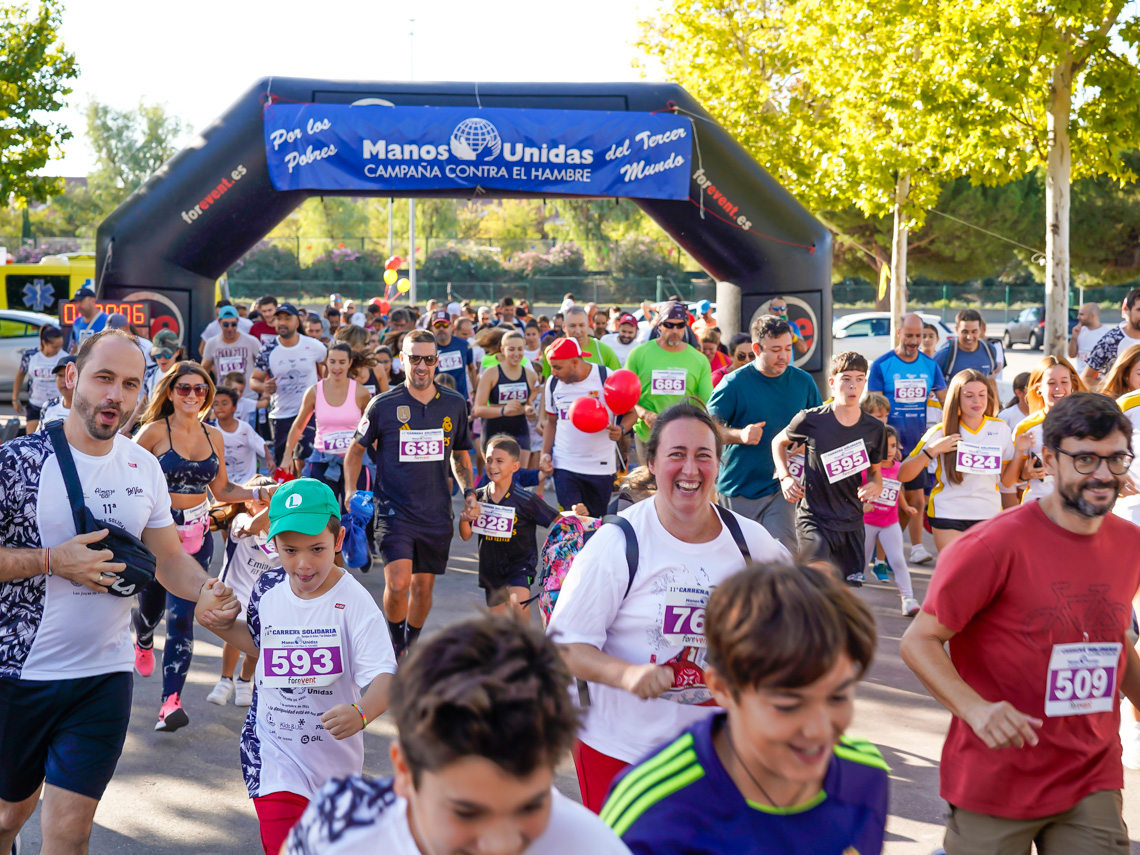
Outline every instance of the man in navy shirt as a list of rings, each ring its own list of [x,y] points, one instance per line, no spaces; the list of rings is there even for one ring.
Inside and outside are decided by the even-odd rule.
[[[431,329],[437,341],[439,358],[438,371],[449,375],[455,380],[456,390],[465,400],[469,397],[468,390],[476,385],[477,379],[470,346],[466,340],[453,335],[451,316],[446,310],[440,310],[432,313],[430,323]]]
[[[77,353],[79,346],[90,336],[101,331],[106,327],[109,316],[97,306],[95,292],[91,287],[84,285],[75,293],[73,300],[77,309],[77,316],[72,324],[68,347],[69,352],[73,354]]]
[[[985,337],[985,325],[980,313],[973,309],[961,309],[956,316],[956,328],[957,338],[946,343],[935,353],[934,358],[946,378],[951,379],[957,373],[967,369],[975,369],[987,376],[994,377],[1002,367],[996,349]]]
[[[716,587],[709,597],[705,617],[707,651],[706,682],[720,711],[700,721],[616,778],[600,816],[636,855],[767,855],[801,853],[820,855],[877,855],[882,849],[888,803],[888,767],[872,743],[842,735],[853,718],[855,684],[865,675],[876,646],[874,618],[863,603],[814,566],[752,565]]]
[[[933,359],[921,352],[923,322],[917,314],[911,313],[904,316],[898,332],[898,345],[871,364],[867,385],[868,391],[882,393],[891,404],[887,423],[898,430],[903,457],[908,456],[926,431],[926,416],[927,402],[932,394],[941,402],[945,397],[947,384],[942,371]],[[930,562],[934,558],[922,545],[922,518],[916,515],[903,523],[909,530],[912,545],[910,561],[919,564]],[[905,500],[912,508],[925,507],[926,471],[904,485]]]

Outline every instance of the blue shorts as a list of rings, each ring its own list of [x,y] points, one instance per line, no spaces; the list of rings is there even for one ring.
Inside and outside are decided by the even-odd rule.
[[[40,421],[42,413],[42,408],[29,402],[26,406],[26,421]]]
[[[128,726],[132,699],[133,675],[129,671],[82,678],[47,681],[32,681],[0,676],[0,785],[0,799],[10,802],[20,802],[32,796],[44,781],[59,788],[95,799],[100,799],[113,775],[123,748]]]

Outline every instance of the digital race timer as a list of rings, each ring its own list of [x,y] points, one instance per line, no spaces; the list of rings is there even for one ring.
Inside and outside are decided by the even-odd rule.
[[[126,317],[129,322],[141,330],[146,330],[149,326],[149,306],[148,301],[117,302],[96,303],[97,309],[108,314],[120,313]],[[60,310],[60,320],[63,325],[70,325],[74,323],[78,314],[76,304],[71,302],[61,303]]]

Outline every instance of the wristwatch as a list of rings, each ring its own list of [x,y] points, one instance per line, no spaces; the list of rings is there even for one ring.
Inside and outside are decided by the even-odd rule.
[[[472,496],[476,496],[476,491],[472,488],[465,489],[463,494],[465,499]]]

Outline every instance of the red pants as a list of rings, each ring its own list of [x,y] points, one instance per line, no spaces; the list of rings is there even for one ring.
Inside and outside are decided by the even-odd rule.
[[[579,782],[583,804],[596,814],[601,812],[610,785],[615,777],[630,764],[600,753],[579,740],[574,743],[572,754]]]
[[[308,805],[309,799],[288,792],[278,792],[265,796],[257,797],[253,799],[260,826],[261,841],[266,855],[279,855],[289,832],[299,819]]]

